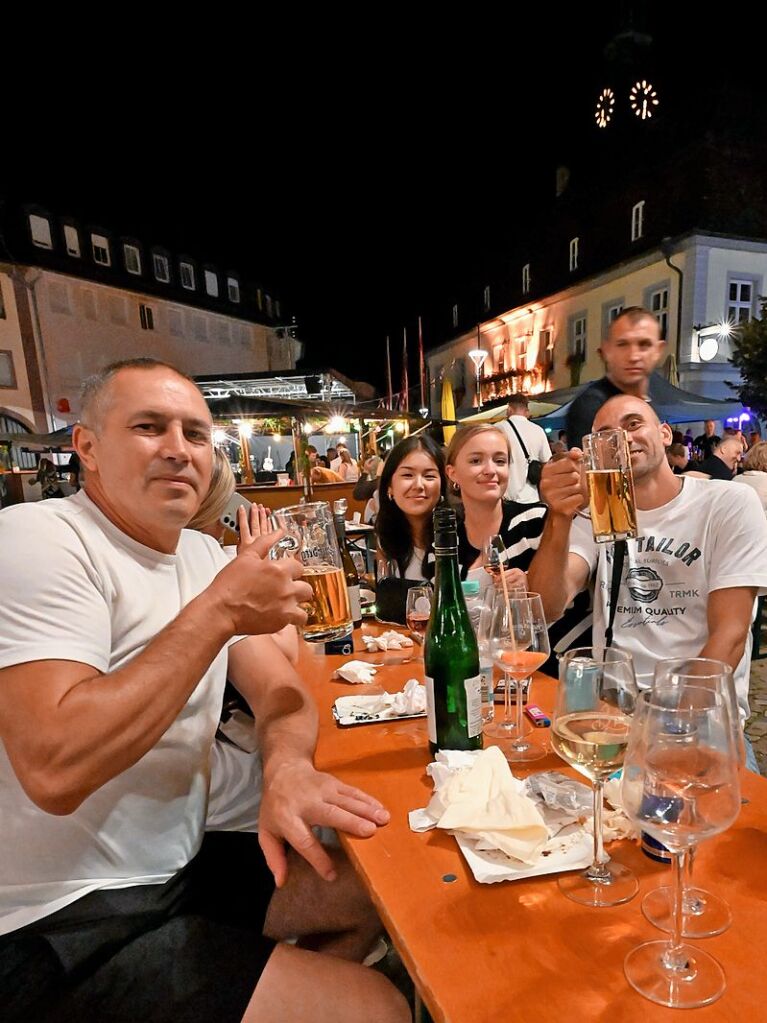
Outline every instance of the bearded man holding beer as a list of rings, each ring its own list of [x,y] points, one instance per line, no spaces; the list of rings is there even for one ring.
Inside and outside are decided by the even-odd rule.
[[[614,616],[614,647],[632,653],[639,686],[651,685],[655,661],[669,656],[718,658],[732,666],[742,719],[747,718],[751,630],[756,596],[767,591],[767,526],[756,494],[732,494],[737,489],[722,481],[694,479],[674,475],[664,453],[673,433],[667,424],[661,424],[650,404],[636,396],[622,395],[609,399],[596,414],[592,431],[615,429],[626,430],[633,476],[638,528],[636,539],[628,539]],[[563,459],[547,463],[542,472],[541,497],[549,509],[540,546],[528,570],[529,588],[542,594],[547,619],[557,619],[571,600],[594,576],[594,643],[604,642],[612,577],[613,544],[594,542],[591,521],[584,514],[583,453],[576,447]]]
[[[212,470],[211,415],[195,383],[170,365],[138,358],[109,366],[84,386],[81,416],[72,438],[85,472],[84,489],[74,497],[5,509],[0,514],[0,575],[5,593],[0,631],[0,993],[3,1021],[122,1020],[313,1021],[352,1023],[362,1016],[394,1023],[410,1019],[405,1000],[384,977],[359,965],[378,933],[377,918],[343,857],[320,846],[311,828],[326,825],[366,838],[389,819],[379,802],[312,767],[318,717],[304,686],[269,634],[307,619],[299,604],[312,596],[297,560],[268,561],[258,540],[232,563],[209,537],[184,528],[208,490]],[[210,755],[227,674],[254,710],[264,768],[259,835],[204,832]]]

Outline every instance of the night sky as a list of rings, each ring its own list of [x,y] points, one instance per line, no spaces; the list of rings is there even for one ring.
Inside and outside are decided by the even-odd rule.
[[[535,206],[552,198],[557,164],[586,158],[582,144],[593,132],[593,107],[606,75],[605,45],[620,31],[632,26],[653,36],[648,63],[694,110],[701,79],[751,76],[754,69],[742,51],[754,26],[732,24],[731,36],[718,25],[673,24],[666,4],[597,3],[483,20],[451,22],[443,7],[439,22],[403,23],[381,9],[367,11],[365,25],[327,13],[302,27],[301,39],[281,30],[209,41],[219,63],[210,67],[204,50],[166,46],[161,55],[172,63],[143,68],[117,66],[95,92],[92,68],[70,65],[33,111],[14,101],[5,137],[15,143],[14,159],[0,161],[0,186],[60,213],[79,214],[108,227],[255,276],[271,286],[297,318],[307,366],[333,366],[352,377],[384,385],[383,337],[392,334],[397,387],[402,326],[408,326],[414,369],[416,316],[450,304],[467,281],[481,286],[486,269],[502,261],[512,239],[527,230]],[[444,341],[426,332],[426,347]]]

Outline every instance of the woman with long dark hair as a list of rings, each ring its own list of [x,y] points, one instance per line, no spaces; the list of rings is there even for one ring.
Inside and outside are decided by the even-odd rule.
[[[428,555],[433,541],[432,513],[446,491],[446,481],[443,454],[436,442],[426,435],[405,438],[393,447],[385,462],[379,483],[379,509],[376,526],[380,559],[396,562],[400,578],[418,580],[427,578]]]

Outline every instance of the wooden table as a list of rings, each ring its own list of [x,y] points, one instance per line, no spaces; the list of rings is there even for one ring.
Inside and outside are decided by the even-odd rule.
[[[483,886],[474,880],[452,836],[437,830],[419,834],[409,831],[407,812],[427,804],[433,787],[424,770],[430,760],[424,719],[338,729],[329,712],[336,697],[349,694],[351,686],[330,680],[333,672],[346,658],[327,656],[303,643],[300,668],[319,705],[321,721],[316,766],[379,797],[392,813],[392,821],[368,841],[344,838],[345,848],[372,896],[385,925],[435,1023],[495,1023],[501,1021],[576,1023],[652,1023],[681,1018],[680,1012],[653,1004],[634,992],[623,975],[623,959],[639,943],[664,937],[643,918],[639,902],[647,891],[670,880],[670,869],[647,858],[633,842],[614,843],[609,852],[635,872],[641,885],[639,895],[626,905],[599,910],[580,906],[561,895],[553,876]],[[696,1010],[689,1018],[702,1021],[750,1023],[767,1019],[767,990],[760,960],[767,946],[767,781],[743,770],[741,778],[744,803],[738,820],[727,832],[702,844],[694,865],[696,881],[725,897],[731,908],[734,922],[725,934],[699,942],[724,965],[728,991],[716,1004]],[[422,661],[379,668],[376,680],[388,691],[397,691],[411,677],[422,679]],[[537,675],[532,700],[550,711],[556,682]],[[528,772],[568,768],[552,753],[530,767]]]

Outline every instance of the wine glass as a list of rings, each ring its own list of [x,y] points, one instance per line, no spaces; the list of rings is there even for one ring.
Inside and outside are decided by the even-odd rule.
[[[664,659],[655,666],[654,687],[664,688],[688,684],[705,687],[721,694],[729,717],[740,767],[745,763],[745,750],[732,669],[726,663],[709,658]],[[696,847],[691,843],[685,857],[685,872],[682,911],[682,936],[688,938],[704,938],[721,933],[729,927],[732,919],[729,907],[725,899],[692,885],[692,876]],[[673,930],[673,889],[667,885],[650,891],[642,901],[642,910],[646,918],[659,929],[669,932]]]
[[[625,757],[621,790],[624,809],[635,825],[666,846],[673,855],[674,912],[671,940],[647,942],[630,951],[623,965],[628,982],[644,997],[665,1006],[691,1008],[709,1004],[721,996],[726,987],[723,969],[711,955],[682,942],[683,864],[690,845],[726,830],[736,818],[740,808],[737,743],[725,699],[718,691],[693,684],[694,678],[671,685],[656,686],[642,696]]]
[[[593,862],[585,871],[561,876],[558,881],[561,892],[573,901],[593,907],[612,906],[629,901],[638,892],[638,881],[629,869],[604,854],[602,831],[603,788],[605,780],[622,765],[638,692],[631,655],[611,648],[576,648],[565,653],[560,662],[560,679],[552,722],[551,743],[557,754],[592,781],[594,794]]]
[[[483,732],[492,738],[510,739],[510,745],[502,750],[508,760],[514,762],[530,762],[547,754],[544,747],[530,743],[527,738],[532,730],[523,725],[523,699],[530,686],[532,674],[548,659],[550,651],[547,627],[540,596],[536,593],[513,591],[508,594],[504,592],[497,593],[495,597],[490,639],[491,651],[494,663],[503,671],[505,686],[504,717],[501,722],[488,724]],[[516,712],[514,721],[511,712],[511,678],[515,680]]]
[[[432,599],[432,590],[430,585],[412,587],[407,591],[406,608],[406,621],[408,629],[417,637],[418,643],[423,641],[431,613]]]

